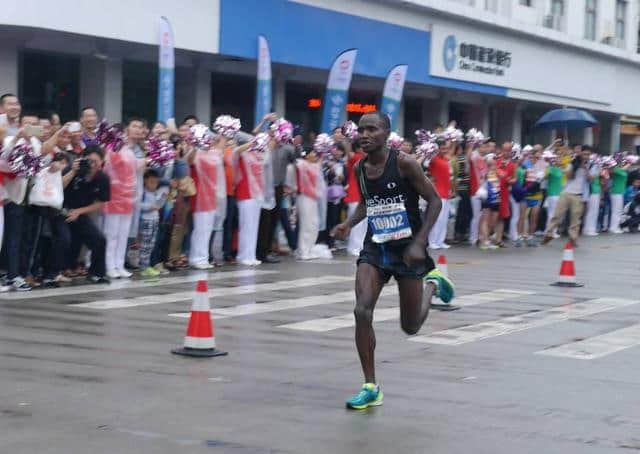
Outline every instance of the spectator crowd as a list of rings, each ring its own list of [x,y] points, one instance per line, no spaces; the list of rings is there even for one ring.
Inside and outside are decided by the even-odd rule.
[[[79,120],[63,123],[56,114],[40,115],[22,111],[18,97],[10,93],[0,96],[0,199],[1,291],[27,291],[37,287],[55,288],[80,277],[98,285],[132,277],[133,271],[154,279],[173,270],[192,268],[202,270],[237,264],[249,266],[278,262],[283,255],[294,255],[299,261],[333,257],[331,252],[344,247],[349,255],[358,256],[367,230],[366,220],[352,229],[345,245],[332,239],[331,229],[355,211],[360,201],[358,162],[366,157],[358,145],[357,126],[350,122],[328,134],[306,133],[274,114],[267,115],[251,133],[243,132],[238,119],[223,114],[209,127],[190,115],[179,124],[158,122],[152,125],[137,117],[120,124],[108,125],[93,107],[82,108]],[[475,129],[462,133],[454,124],[416,132],[416,143],[391,133],[388,147],[412,155],[421,163],[443,201],[441,213],[429,236],[430,249],[445,249],[456,243],[477,246],[483,250],[505,248],[509,239],[514,247],[536,247],[566,233],[577,247],[579,234],[637,232],[640,224],[640,177],[636,153],[596,154],[589,145],[568,146],[559,140],[546,147],[540,145],[498,144]]]

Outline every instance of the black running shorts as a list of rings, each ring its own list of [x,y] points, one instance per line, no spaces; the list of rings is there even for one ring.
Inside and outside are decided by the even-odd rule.
[[[357,264],[366,263],[376,267],[383,274],[385,284],[393,276],[397,280],[400,278],[406,278],[419,280],[424,278],[427,274],[435,268],[435,264],[433,260],[427,253],[425,262],[421,265],[407,266],[403,260],[403,254],[405,249],[410,243],[401,245],[381,244],[370,242],[365,242],[362,250],[358,259]]]

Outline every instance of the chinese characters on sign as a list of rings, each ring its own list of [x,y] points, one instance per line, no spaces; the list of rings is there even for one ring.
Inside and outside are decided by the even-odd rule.
[[[460,59],[458,63],[459,69],[480,72],[488,74],[493,74],[499,76],[504,76],[505,72],[505,68],[510,68],[512,61],[511,52],[501,50],[462,42],[459,47],[459,55]]]

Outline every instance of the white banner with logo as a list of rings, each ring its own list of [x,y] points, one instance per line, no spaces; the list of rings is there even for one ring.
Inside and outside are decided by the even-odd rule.
[[[158,120],[166,123],[170,118],[174,118],[174,97],[175,75],[174,38],[171,26],[167,18],[163,16],[160,21],[158,38],[159,50],[158,96],[157,111],[157,116]]]
[[[391,124],[391,129],[392,131],[396,129],[397,121],[405,83],[408,67],[408,65],[397,65],[391,69],[385,82],[383,93],[381,110],[389,116]]]
[[[348,91],[351,83],[353,71],[357,54],[357,49],[351,49],[345,51],[338,55],[333,64],[329,75],[324,102],[321,132],[329,133],[337,127],[342,125],[346,118],[346,107],[348,96]]]
[[[268,43],[265,37],[261,35],[258,38],[258,58],[257,83],[255,113],[255,123],[258,124],[267,113],[271,112],[272,108],[272,74],[270,53]]]

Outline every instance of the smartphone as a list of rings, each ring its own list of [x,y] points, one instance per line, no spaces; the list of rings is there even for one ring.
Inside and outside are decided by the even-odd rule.
[[[25,133],[29,136],[40,138],[44,135],[44,130],[42,126],[29,125],[25,125]]]
[[[8,125],[8,119],[7,114],[0,114],[0,126]]]
[[[71,122],[68,129],[69,132],[73,133],[81,131],[81,124],[78,122]]]

